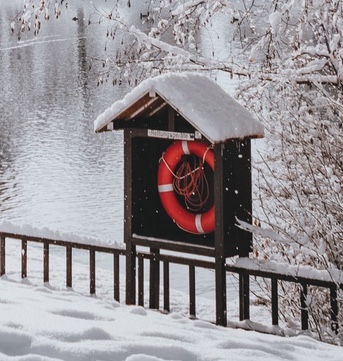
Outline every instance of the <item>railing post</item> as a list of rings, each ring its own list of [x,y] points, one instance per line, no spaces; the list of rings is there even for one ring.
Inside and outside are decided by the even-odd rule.
[[[195,274],[195,269],[194,265],[189,265],[189,298],[190,306],[189,304],[190,315],[191,317],[195,317],[196,315],[196,293]]]
[[[22,239],[21,246],[21,275],[22,279],[26,278],[27,276],[27,241],[26,239]]]
[[[339,329],[338,322],[338,309],[337,292],[337,288],[335,287],[331,287],[330,290],[330,295],[331,315],[331,328],[335,333],[336,335],[338,332],[338,327]]]
[[[271,293],[272,313],[272,325],[278,325],[278,282],[277,278],[272,278],[271,281]]]
[[[71,246],[67,246],[66,249],[66,287],[72,288],[72,248]]]
[[[243,273],[239,273],[239,288],[240,310],[239,312],[240,316],[240,321],[247,320],[251,319],[250,318],[250,282],[249,275],[247,275]]]
[[[44,242],[44,257],[43,255],[44,261],[44,270],[43,275],[44,273],[43,280],[44,278],[44,283],[49,282],[49,244],[48,242]]]
[[[145,307],[144,306],[144,259],[142,255],[139,255],[138,258],[138,305]]]
[[[113,261],[114,262],[113,266],[114,274],[113,272],[114,282],[114,298],[118,303],[120,300],[120,271],[119,256],[118,254],[114,254]]]
[[[89,252],[90,256],[90,295],[95,294],[96,290],[96,283],[95,264],[95,251],[93,247],[91,247]]]
[[[152,257],[150,260],[150,277],[149,281],[150,283],[149,288],[150,292],[149,303],[149,308],[154,309],[159,309],[159,301],[160,279],[160,265],[159,256],[160,252],[159,249],[150,249],[150,250]]]
[[[136,302],[136,250],[136,246],[132,244],[132,242],[127,241],[126,246],[126,304],[129,305],[134,305]]]
[[[163,279],[164,299],[164,311],[169,312],[170,312],[170,284],[169,279],[170,281],[169,272],[169,262],[165,261],[163,263]]]
[[[0,277],[4,275],[6,271],[6,266],[5,268],[6,262],[6,240],[4,236],[2,235],[1,234],[0,241]]]
[[[301,287],[301,320],[302,330],[307,330],[308,328],[308,308],[306,302],[306,300],[308,292],[307,284],[303,282],[300,283]]]

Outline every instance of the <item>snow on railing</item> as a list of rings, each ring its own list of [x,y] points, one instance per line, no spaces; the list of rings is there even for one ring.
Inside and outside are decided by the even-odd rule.
[[[21,235],[28,237],[43,238],[47,239],[63,241],[72,242],[89,245],[100,246],[113,247],[121,249],[124,249],[124,245],[119,242],[106,240],[101,240],[97,238],[93,237],[89,237],[81,236],[75,233],[69,232],[62,232],[50,229],[46,227],[40,228],[34,227],[28,224],[17,225],[12,223],[8,221],[2,221],[0,224],[0,232],[12,234]]]
[[[297,265],[299,266],[290,265],[285,263],[277,262],[266,260],[262,260],[246,258],[238,258],[235,262],[235,266],[249,270],[256,270],[268,272],[274,274],[281,274],[293,277],[296,279],[302,278],[315,281],[332,282],[338,284],[343,284],[343,272],[337,269],[329,268],[325,270],[318,270],[313,267],[309,266],[305,266]]]

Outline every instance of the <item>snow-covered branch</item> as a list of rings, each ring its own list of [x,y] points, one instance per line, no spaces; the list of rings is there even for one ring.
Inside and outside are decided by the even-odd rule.
[[[182,61],[186,66],[188,62],[196,65],[200,68],[208,70],[218,70],[227,72],[238,75],[245,76],[249,76],[249,72],[242,69],[235,69],[235,67],[228,65],[223,62],[216,61],[215,59],[207,58],[190,52],[184,49],[177,46],[171,45],[165,42],[150,36],[149,36],[134,26],[130,27],[130,34],[134,35],[138,43],[138,51],[142,48],[143,44],[147,49],[153,48],[162,51],[170,56],[177,57],[182,57]]]

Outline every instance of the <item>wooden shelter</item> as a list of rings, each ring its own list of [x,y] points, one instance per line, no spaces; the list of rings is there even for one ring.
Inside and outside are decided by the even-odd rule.
[[[150,279],[152,285],[150,307],[158,307],[159,270],[158,256],[161,250],[167,250],[214,257],[216,264],[216,284],[217,324],[226,324],[226,276],[224,267],[227,257],[237,256],[248,256],[252,246],[252,235],[235,226],[238,219],[251,223],[252,215],[251,182],[251,152],[250,139],[263,137],[264,130],[262,124],[212,80],[202,75],[188,73],[184,74],[168,74],[146,80],[135,88],[121,100],[116,102],[95,120],[95,131],[100,132],[124,129],[124,215],[125,219],[124,234],[127,256],[127,286],[126,303],[135,304],[136,246],[149,247],[157,262],[151,262]],[[175,184],[168,180],[174,178],[182,159],[189,157],[194,159],[183,161],[189,163],[198,161],[185,177],[201,168],[209,191],[207,199],[200,210],[191,210],[182,203],[183,196],[175,195]],[[168,178],[167,183],[162,180]]]

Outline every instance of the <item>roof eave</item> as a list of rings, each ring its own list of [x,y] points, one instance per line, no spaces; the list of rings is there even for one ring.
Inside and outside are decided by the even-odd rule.
[[[119,111],[106,120],[102,122],[95,129],[96,133],[107,131],[111,131],[115,128],[109,125],[119,119],[127,121],[139,116],[142,117],[149,117],[153,115],[165,106],[168,103],[152,89],[151,89],[141,94],[138,98],[137,96],[130,104],[124,107]],[[124,103],[123,101],[118,101],[113,105],[117,104]]]

